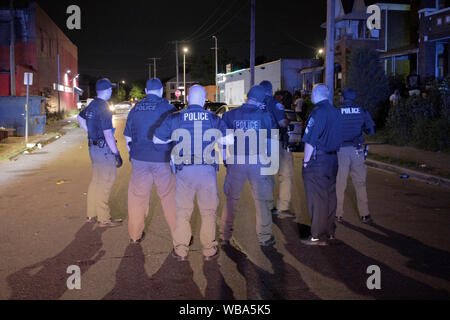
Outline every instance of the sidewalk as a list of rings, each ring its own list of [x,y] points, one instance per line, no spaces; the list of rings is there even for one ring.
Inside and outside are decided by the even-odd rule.
[[[46,125],[46,133],[43,135],[30,136],[28,144],[34,144],[36,145],[41,144],[42,147],[58,139],[62,136],[66,134],[68,130],[70,130],[78,126],[76,119],[76,117],[70,117],[65,119],[57,121],[53,121]],[[25,144],[25,137],[10,137],[0,142],[0,161],[8,161],[13,160],[19,155],[27,151],[32,151]]]
[[[450,187],[450,155],[445,153],[425,151],[411,147],[396,146],[372,142],[368,142],[370,148],[367,163],[369,166],[393,172],[401,175],[405,174],[412,178],[433,184]]]

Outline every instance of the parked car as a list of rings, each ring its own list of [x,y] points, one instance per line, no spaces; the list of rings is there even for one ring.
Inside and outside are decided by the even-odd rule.
[[[216,113],[219,109],[225,105],[226,105],[225,103],[209,102],[210,101],[206,102],[205,107],[204,106],[205,110],[207,110]]]
[[[229,105],[225,105],[221,107],[216,111],[216,113],[217,115],[222,118],[224,113],[228,112],[234,109],[240,107],[238,106]]]
[[[121,113],[127,113],[133,108],[133,104],[131,102],[127,101],[124,101],[119,103],[114,105],[115,104],[110,105],[110,109],[114,114]]]
[[[94,99],[89,99],[85,100],[80,100],[77,104],[77,108],[79,112],[80,110],[80,112],[86,108],[93,100]]]
[[[182,102],[178,101],[174,101],[170,102],[170,103],[175,106],[175,108],[179,111],[185,109],[186,105]]]

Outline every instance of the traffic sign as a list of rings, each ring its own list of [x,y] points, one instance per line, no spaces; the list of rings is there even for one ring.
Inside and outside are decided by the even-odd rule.
[[[183,93],[179,90],[178,89],[175,93],[175,95],[178,99],[182,94]]]
[[[33,85],[33,73],[24,73],[24,85],[31,86]]]

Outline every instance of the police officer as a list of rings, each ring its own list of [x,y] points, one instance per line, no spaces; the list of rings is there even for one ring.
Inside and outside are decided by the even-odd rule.
[[[336,179],[338,168],[337,153],[342,143],[342,128],[339,110],[334,107],[329,101],[329,90],[327,86],[320,84],[313,89],[312,97],[312,101],[316,106],[308,121],[308,125],[303,140],[305,144],[305,156],[303,166],[303,177],[305,190],[312,222],[311,232],[312,236],[308,239],[301,242],[307,245],[318,245],[322,246],[327,245],[327,240],[333,240],[335,236],[335,219],[337,202],[336,195]]]
[[[92,222],[97,219],[100,227],[115,227],[121,225],[122,220],[112,220],[110,214],[110,209],[108,205],[110,194],[116,178],[116,169],[122,166],[123,162],[114,137],[115,130],[112,123],[112,114],[107,103],[111,97],[112,89],[117,86],[113,84],[106,78],[98,81],[96,84],[97,97],[92,101],[86,109],[81,112],[78,118],[81,127],[88,133],[90,158],[92,162],[92,180],[88,190],[87,209],[88,221]]]
[[[344,203],[344,195],[347,184],[349,172],[355,187],[359,212],[361,219],[363,223],[370,223],[372,220],[369,213],[366,184],[367,169],[365,163],[365,154],[368,150],[363,147],[365,140],[362,134],[375,135],[375,125],[369,113],[355,104],[356,93],[353,89],[348,88],[343,91],[343,102],[340,109],[342,120],[342,129],[343,143],[338,153],[339,169],[337,179],[337,220],[342,224],[344,211],[343,207]]]
[[[145,219],[148,215],[149,204],[153,183],[155,183],[162,205],[166,221],[173,237],[176,221],[175,194],[175,178],[172,173],[169,163],[171,149],[171,145],[154,145],[153,140],[154,132],[161,124],[166,117],[175,111],[175,107],[162,98],[163,88],[161,81],[155,78],[148,81],[146,85],[146,98],[136,104],[129,114],[124,134],[127,144],[133,169],[128,192],[129,233],[132,243],[140,243],[144,238]]]
[[[242,191],[248,179],[249,180],[256,207],[256,231],[260,245],[264,247],[275,245],[275,240],[272,234],[272,217],[270,209],[273,202],[273,175],[264,175],[262,170],[264,167],[258,159],[267,150],[261,150],[260,135],[260,130],[267,130],[269,138],[272,129],[278,129],[278,126],[271,113],[266,110],[264,102],[266,98],[265,89],[261,86],[254,86],[247,95],[248,99],[247,103],[235,109],[224,114],[223,118],[229,128],[233,128],[237,137],[238,133],[237,130],[248,134],[252,130],[256,133],[257,141],[250,141],[250,145],[246,145],[245,149],[239,145],[238,138],[236,137],[235,144],[234,159],[227,159],[227,173],[224,187],[224,191],[227,198],[227,202],[223,209],[220,232],[223,245],[228,245],[232,236],[233,224],[236,213],[236,208],[241,196]],[[240,154],[243,150],[246,154]],[[243,157],[245,161],[238,159]],[[245,141],[244,138],[239,141]]]
[[[204,261],[211,261],[219,257],[218,245],[216,238],[216,212],[219,202],[217,187],[217,177],[218,161],[211,161],[204,156],[205,150],[212,142],[203,140],[203,135],[210,129],[219,129],[222,135],[226,134],[227,127],[223,121],[214,113],[204,110],[204,106],[206,99],[206,90],[202,87],[197,85],[190,88],[188,99],[189,104],[188,108],[169,116],[156,131],[153,139],[156,144],[170,143],[173,137],[182,137],[182,141],[174,141],[179,142],[172,152],[177,167],[176,182],[176,225],[174,233],[174,250],[171,255],[179,261],[187,260],[192,233],[190,221],[194,207],[194,200],[197,194],[198,205],[202,219],[200,234],[203,249]]]
[[[294,173],[293,166],[293,159],[292,154],[287,150],[286,139],[288,140],[287,129],[289,122],[286,115],[284,106],[274,97],[272,84],[268,81],[264,81],[260,84],[265,90],[266,97],[264,102],[268,110],[276,121],[279,131],[280,129],[280,151],[279,149],[280,166],[278,174],[279,184],[279,198],[276,208],[273,202],[271,204],[271,212],[279,218],[296,218],[295,214],[289,211],[290,207],[292,186]]]

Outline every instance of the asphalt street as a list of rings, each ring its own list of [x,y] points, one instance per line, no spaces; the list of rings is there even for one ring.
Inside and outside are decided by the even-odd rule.
[[[17,161],[0,163],[0,299],[76,299],[227,300],[266,299],[270,300],[337,299],[450,299],[450,190],[411,180],[402,180],[396,175],[370,169],[368,177],[368,192],[370,209],[376,224],[370,226],[361,224],[357,216],[355,193],[350,184],[345,202],[346,222],[338,227],[336,245],[322,248],[303,246],[299,238],[309,235],[309,220],[301,175],[301,154],[295,154],[295,182],[292,207],[297,216],[296,220],[274,220],[273,231],[278,244],[272,249],[261,250],[256,239],[254,205],[248,184],[239,204],[232,247],[221,251],[218,262],[203,263],[199,238],[200,215],[197,208],[191,221],[195,239],[188,262],[180,263],[173,260],[170,254],[172,249],[169,231],[164,220],[160,203],[154,189],[147,224],[147,237],[142,246],[130,245],[126,225],[113,229],[101,229],[85,222],[86,196],[91,174],[86,135],[81,129],[73,129],[59,140],[32,154],[19,157]],[[127,219],[127,191],[131,170],[131,164],[127,160],[120,170],[111,198],[112,217]],[[73,265],[81,267],[81,290],[69,290],[66,284],[68,267]],[[367,289],[367,268],[374,265],[381,269],[381,290]],[[122,134],[126,117],[118,116],[115,120],[120,149],[125,161],[127,153]],[[222,189],[225,171],[222,167],[218,179],[221,202],[218,212],[219,217],[225,200]]]

